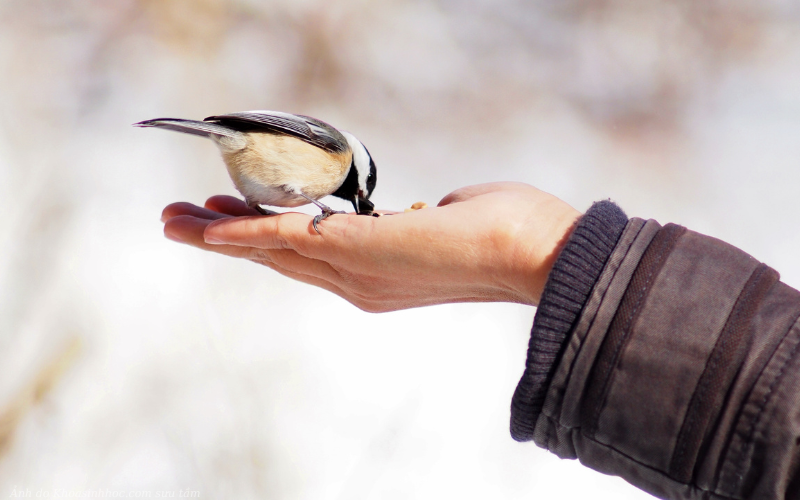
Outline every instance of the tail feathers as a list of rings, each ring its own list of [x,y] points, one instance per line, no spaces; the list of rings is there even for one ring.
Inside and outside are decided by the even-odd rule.
[[[200,121],[189,120],[173,118],[157,118],[136,123],[132,125],[139,127],[153,127],[162,128],[179,132],[206,137],[212,136],[221,137],[239,138],[241,134],[238,132],[218,124]]]

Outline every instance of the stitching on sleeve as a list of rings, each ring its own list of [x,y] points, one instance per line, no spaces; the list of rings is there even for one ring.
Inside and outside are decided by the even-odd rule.
[[[752,420],[748,430],[742,447],[735,460],[731,460],[731,463],[737,466],[740,471],[745,470],[745,465],[752,450],[754,437],[767,407],[778,384],[783,378],[786,372],[786,368],[794,358],[800,347],[800,338],[793,338],[794,345],[781,362],[780,367],[774,378],[770,383],[765,393],[760,402],[756,403],[757,412],[755,416]],[[740,489],[746,474],[736,474],[739,483],[735,485],[735,489]],[[799,318],[792,326],[787,333],[795,331],[800,331],[797,327],[800,320]],[[781,349],[779,347],[775,354]],[[797,334],[793,337],[800,337]]]
[[[706,443],[708,430],[722,413],[723,399],[736,375],[747,350],[750,326],[754,315],[768,292],[779,279],[778,273],[764,264],[759,264],[752,272],[734,304],[709,356],[702,374],[695,387],[674,448],[669,470],[671,476],[681,481],[690,481],[702,449]]]
[[[584,431],[588,436],[593,437],[597,430],[598,421],[604,407],[606,398],[614,376],[614,372],[621,353],[627,343],[631,329],[637,318],[643,302],[649,293],[653,280],[660,272],[679,239],[685,234],[686,228],[673,224],[667,224],[655,236],[640,260],[603,341],[593,367],[581,411],[581,420]]]

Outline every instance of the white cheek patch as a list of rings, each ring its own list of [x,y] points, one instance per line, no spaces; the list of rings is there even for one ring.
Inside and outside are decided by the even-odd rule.
[[[358,179],[359,188],[366,193],[367,189],[367,181],[370,171],[370,157],[366,149],[358,139],[350,133],[342,130],[341,132],[347,140],[350,147],[353,153],[354,162]]]

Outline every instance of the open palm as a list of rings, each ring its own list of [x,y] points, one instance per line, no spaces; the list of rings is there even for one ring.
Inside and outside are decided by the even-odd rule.
[[[380,312],[451,302],[484,301],[505,301],[537,305],[548,273],[580,213],[559,199],[528,185],[517,183],[493,183],[462,188],[444,197],[437,207],[375,218],[350,214],[333,216],[320,223],[320,235],[311,226],[311,216],[298,213],[261,216],[242,201],[229,196],[216,196],[209,199],[203,208],[186,203],[174,203],[165,208],[162,216],[167,237],[207,250],[256,262],[287,276],[332,291],[365,311]]]

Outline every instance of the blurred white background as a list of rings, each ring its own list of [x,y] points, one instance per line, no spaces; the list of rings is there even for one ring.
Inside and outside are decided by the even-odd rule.
[[[0,331],[0,496],[17,489],[199,490],[201,498],[274,499],[447,498],[650,498],[619,479],[606,477],[508,436],[509,401],[523,368],[533,308],[504,304],[464,304],[377,315],[363,313],[335,296],[290,281],[254,264],[204,253],[164,240],[158,216],[167,203],[183,200],[200,204],[212,194],[236,194],[212,142],[167,132],[131,128],[133,122],[163,116],[193,118],[246,109],[275,109],[312,115],[358,134],[377,162],[380,178],[373,200],[382,208],[400,209],[422,199],[432,205],[454,188],[505,179],[531,183],[584,210],[596,199],[613,198],[631,215],[678,223],[731,242],[779,270],[787,284],[800,287],[800,6],[789,0],[654,0],[420,1],[310,0],[0,0]]]

